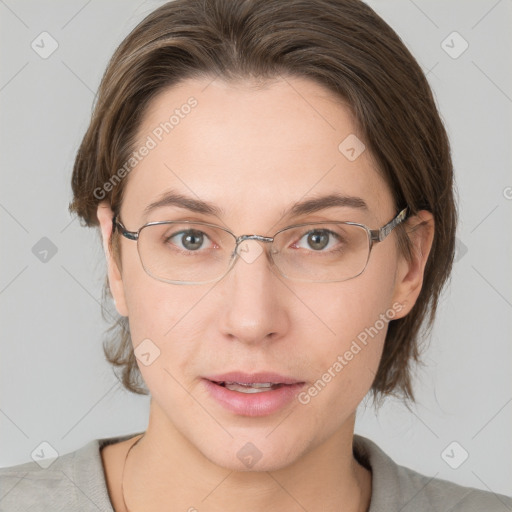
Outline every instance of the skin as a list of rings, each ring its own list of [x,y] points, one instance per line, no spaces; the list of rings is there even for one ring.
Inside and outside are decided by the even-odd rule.
[[[374,247],[366,270],[355,279],[338,283],[308,283],[291,281],[273,272],[264,253],[250,264],[241,259],[219,283],[187,286],[159,282],[144,272],[134,242],[121,238],[121,264],[106,250],[109,282],[120,315],[128,316],[134,348],[148,337],[160,350],[160,355],[149,367],[137,362],[151,394],[150,416],[146,434],[130,453],[125,469],[125,499],[130,510],[202,510],[217,511],[338,510],[342,502],[346,511],[367,510],[371,499],[371,472],[356,461],[352,452],[356,408],[369,391],[380,360],[387,328],[382,329],[317,396],[304,406],[295,400],[279,412],[254,419],[229,412],[209,397],[200,377],[228,371],[275,371],[313,385],[350,346],[351,342],[397,302],[402,306],[395,319],[408,314],[419,294],[434,229],[432,215],[424,210],[407,221],[408,228],[421,225],[411,236],[415,255],[409,262],[397,251],[395,232]],[[120,217],[128,230],[136,231],[146,222],[179,218],[225,225],[236,234],[272,235],[281,228],[300,221],[350,220],[378,229],[398,213],[390,192],[367,150],[351,163],[337,148],[341,141],[358,130],[347,107],[321,85],[307,79],[290,77],[267,82],[263,87],[255,87],[248,81],[229,83],[209,78],[189,80],[166,90],[152,100],[138,132],[140,143],[173,111],[194,95],[199,105],[128,174]],[[281,212],[297,201],[334,191],[364,198],[369,210],[341,206],[296,218],[283,217]],[[143,209],[169,188],[224,208],[221,218],[167,206],[144,217]],[[102,456],[115,511],[124,511],[120,492],[122,464],[133,439],[104,448]],[[112,210],[107,202],[100,203],[97,213],[106,249],[111,235]],[[237,458],[237,451],[251,441],[263,455],[251,471]]]

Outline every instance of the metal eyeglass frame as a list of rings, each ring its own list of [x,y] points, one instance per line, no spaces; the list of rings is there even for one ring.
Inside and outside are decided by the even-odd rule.
[[[405,207],[390,221],[380,228],[373,230],[363,224],[347,221],[324,221],[295,224],[284,228],[275,233],[273,237],[269,237],[258,235],[243,235],[237,236],[228,229],[222,227],[214,224],[196,221],[158,221],[148,223],[142,226],[136,231],[128,231],[115,214],[112,220],[113,226],[113,234],[118,227],[120,234],[129,240],[137,241],[137,249],[140,232],[145,228],[152,225],[173,224],[190,224],[203,225],[220,229],[230,234],[235,240],[236,244],[229,264],[224,274],[217,278],[207,281],[196,282],[180,281],[174,281],[156,277],[147,270],[138,251],[141,263],[146,273],[156,280],[172,284],[204,284],[218,281],[227,275],[233,266],[238,254],[238,247],[240,243],[246,240],[257,240],[263,242],[272,243],[277,235],[287,229],[309,225],[330,224],[345,224],[358,226],[364,229],[368,233],[369,245],[368,256],[365,264],[362,270],[356,275],[345,279],[329,281],[316,281],[308,279],[291,278],[283,273],[275,263],[271,255],[272,262],[282,276],[292,280],[311,282],[343,282],[357,277],[363,273],[367,266],[374,243],[382,242],[391,232],[396,227],[404,221],[408,215],[408,207]]]

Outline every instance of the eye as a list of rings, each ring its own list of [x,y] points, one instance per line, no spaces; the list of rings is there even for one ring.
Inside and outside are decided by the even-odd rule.
[[[207,234],[201,231],[193,229],[185,230],[177,232],[165,237],[165,242],[176,246],[180,249],[183,249],[187,251],[197,251],[200,249],[206,249],[211,248],[212,244]],[[208,242],[210,242],[208,247]]]
[[[299,241],[294,243],[293,246],[310,250],[318,251],[322,251],[327,248],[325,252],[329,252],[327,250],[331,249],[342,240],[336,232],[323,228],[321,229],[316,229],[309,231],[302,236]]]

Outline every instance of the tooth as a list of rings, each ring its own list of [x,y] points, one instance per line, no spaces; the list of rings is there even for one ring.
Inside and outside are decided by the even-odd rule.
[[[231,382],[227,382],[223,384],[236,385],[248,387],[255,387],[259,388],[270,387],[274,385],[274,383],[245,383]]]
[[[251,384],[229,383],[225,383],[225,387],[230,390],[245,393],[257,393],[267,391],[273,388],[273,383],[257,383]]]

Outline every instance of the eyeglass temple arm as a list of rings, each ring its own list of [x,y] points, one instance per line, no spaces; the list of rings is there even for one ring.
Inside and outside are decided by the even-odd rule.
[[[408,207],[406,207],[400,211],[398,215],[383,227],[377,230],[371,230],[371,238],[373,242],[379,242],[384,240],[389,234],[392,230],[406,219],[408,212]]]
[[[121,235],[128,239],[133,240],[138,240],[138,236],[139,236],[138,232],[129,232],[121,222],[117,220],[117,215],[114,215],[112,221],[113,224],[112,231],[113,234],[118,227],[120,230]]]

